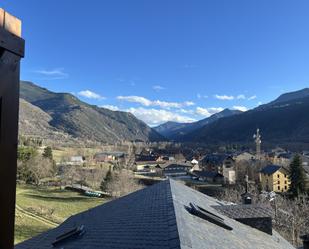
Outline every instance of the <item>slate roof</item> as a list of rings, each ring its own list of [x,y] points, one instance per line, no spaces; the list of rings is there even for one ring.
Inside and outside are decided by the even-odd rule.
[[[224,160],[229,159],[234,160],[232,156],[227,154],[208,154],[210,155],[206,155],[201,161],[202,163],[207,164],[221,165],[224,161]]]
[[[223,175],[213,171],[193,171],[192,173],[197,176],[200,177],[207,177],[211,178],[218,177],[223,177]]]
[[[281,167],[282,166],[274,165],[267,165],[269,166],[265,166],[260,172],[266,174],[272,174],[279,170]]]
[[[171,174],[186,173],[187,175],[188,171],[184,168],[180,168],[182,169],[164,169],[163,172],[165,174]]]
[[[187,249],[191,248],[198,249],[222,249],[226,248],[233,249],[259,249],[263,248],[272,249],[290,249],[294,248],[275,231],[270,235],[231,219],[217,212],[212,206],[224,204],[216,200],[170,179],[110,202],[71,217],[58,227],[17,245],[15,249],[43,249],[52,248],[51,243],[60,235],[77,226],[84,225],[85,234],[67,241],[53,248],[76,249],[155,249]],[[227,225],[234,229],[231,231],[194,215],[188,212],[186,208],[191,202],[214,214],[222,217]]]
[[[180,168],[184,170],[191,168],[192,168],[192,165],[176,164],[170,164],[163,169],[165,170],[172,170],[176,168]]]
[[[122,157],[126,154],[124,152],[120,152],[116,151],[114,152],[100,152],[95,154],[94,157],[95,158],[103,156],[107,156],[109,155],[117,157]]]
[[[242,204],[244,205],[235,205],[213,206],[217,211],[226,216],[234,219],[247,218],[256,218],[269,217],[273,217],[273,212],[271,208],[271,207],[264,206],[260,205],[248,205]]]

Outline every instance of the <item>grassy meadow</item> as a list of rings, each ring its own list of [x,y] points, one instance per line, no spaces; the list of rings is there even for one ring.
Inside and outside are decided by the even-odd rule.
[[[39,188],[27,185],[18,185],[17,187],[15,227],[15,243],[18,243],[54,227],[70,216],[86,210],[101,204],[107,201],[106,199],[86,197],[75,192],[52,187],[43,187]]]

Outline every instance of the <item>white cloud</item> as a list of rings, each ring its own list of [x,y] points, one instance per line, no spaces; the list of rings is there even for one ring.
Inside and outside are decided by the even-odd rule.
[[[184,104],[184,106],[191,106],[195,105],[195,103],[191,101],[186,101],[182,104]]]
[[[44,69],[38,70],[33,71],[34,73],[39,74],[45,77],[44,79],[54,79],[52,80],[59,79],[64,79],[69,77],[69,74],[64,72],[64,69],[62,68],[58,68],[49,70]]]
[[[117,111],[120,109],[116,106],[112,105],[104,105],[100,106],[100,107],[108,109],[113,111]]]
[[[117,99],[120,100],[134,103],[138,103],[144,106],[148,107],[152,106],[156,106],[167,109],[172,108],[180,108],[184,106],[190,106],[194,105],[194,102],[188,101],[182,103],[172,102],[168,102],[159,100],[155,100],[153,101],[148,99],[144,97],[138,96],[118,96]]]
[[[151,88],[153,88],[153,90],[158,91],[165,90],[165,87],[163,87],[159,85],[155,85]]]
[[[252,96],[247,99],[249,100],[253,100],[257,98],[257,96],[255,95]]]
[[[217,99],[224,100],[232,100],[236,97],[232,96],[224,95],[220,95],[216,94],[214,97]]]
[[[153,103],[151,101],[143,97],[137,96],[118,96],[117,99],[120,100],[130,102],[137,103],[141,104],[145,106],[149,106]]]
[[[195,113],[194,110],[180,109],[178,110],[177,111],[177,112],[187,114],[192,114],[193,115]]]
[[[151,106],[158,106],[162,108],[168,108],[166,109],[173,108],[181,108],[183,105],[181,103],[173,102],[169,102],[157,100],[153,101],[151,101]]]
[[[206,98],[205,99],[209,97],[206,95],[202,96],[202,95],[198,93],[197,96],[198,99]]]
[[[248,110],[247,107],[243,106],[233,106],[234,111],[235,110],[238,110],[244,112]]]
[[[151,126],[155,126],[168,121],[183,122],[187,123],[188,122],[192,122],[196,121],[195,119],[172,112],[165,110],[161,110],[150,108],[152,109],[147,109],[142,107],[136,108],[132,108],[132,107],[126,110],[126,111],[130,112],[138,118],[142,120],[146,123]]]
[[[236,100],[234,99],[241,100],[252,100],[257,98],[257,96],[255,95],[252,96],[247,98],[244,94],[240,94],[236,96],[230,95],[220,95],[217,94],[213,96],[217,99],[224,100]]]
[[[245,95],[241,94],[237,96],[237,99],[246,99]]]
[[[224,110],[224,108],[220,107],[216,108],[216,107],[207,108],[197,107],[195,111],[196,114],[199,115],[203,116],[208,117],[216,113],[220,112]]]
[[[81,91],[77,93],[78,95],[86,98],[100,100],[104,99],[106,98],[96,93],[89,90],[84,90],[82,91]]]

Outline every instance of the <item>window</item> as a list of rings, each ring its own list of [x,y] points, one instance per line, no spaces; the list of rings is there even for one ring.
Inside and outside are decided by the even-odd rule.
[[[287,190],[287,186],[284,186],[284,189]]]
[[[280,181],[278,181],[278,185],[280,185]]]
[[[69,239],[74,237],[83,235],[85,232],[84,226],[82,225],[78,227],[77,227],[57,237],[56,238],[52,245],[54,247],[63,242],[64,242]]]
[[[278,173],[277,177],[280,178],[280,175]]]
[[[225,223],[223,218],[202,208],[202,207],[196,205],[192,203],[189,203],[189,207],[185,207],[188,212],[202,219],[206,220],[223,228],[227,230],[232,230],[234,229]]]
[[[280,186],[278,186],[278,190],[280,190]]]
[[[284,183],[287,184],[287,180],[286,179]]]

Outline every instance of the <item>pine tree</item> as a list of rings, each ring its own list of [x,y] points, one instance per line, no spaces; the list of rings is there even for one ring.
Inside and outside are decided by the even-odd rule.
[[[46,146],[42,155],[44,158],[47,158],[51,160],[52,162],[53,158],[52,148],[48,146],[47,148]]]
[[[304,170],[302,166],[302,161],[300,156],[296,154],[291,163],[290,166],[289,178],[291,183],[290,182],[290,186],[289,190],[291,193],[293,197],[297,197],[301,194],[305,193],[306,189],[305,188],[306,181],[305,183],[305,175]]]
[[[106,191],[107,193],[108,189],[108,184],[113,181],[113,173],[111,169],[107,172],[107,173],[105,177],[101,183],[100,187],[102,191]]]

